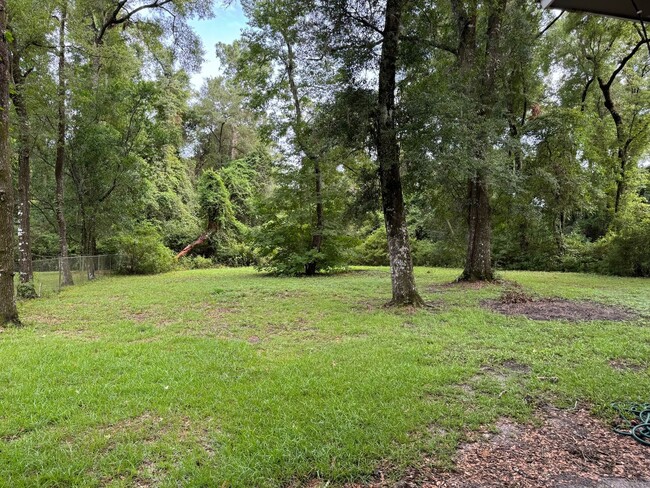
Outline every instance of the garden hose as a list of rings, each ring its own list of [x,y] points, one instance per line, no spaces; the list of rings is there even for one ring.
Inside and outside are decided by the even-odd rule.
[[[623,435],[630,436],[640,443],[646,446],[650,446],[650,403],[641,404],[643,403],[625,402],[627,403],[612,403],[611,406],[617,412],[618,416],[617,422],[613,432]]]

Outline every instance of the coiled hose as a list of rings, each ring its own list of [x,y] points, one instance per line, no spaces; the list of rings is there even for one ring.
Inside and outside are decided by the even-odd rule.
[[[650,446],[650,403],[618,402],[611,404],[612,408],[617,412],[618,416],[614,430],[618,434],[630,436],[640,443],[646,446]]]

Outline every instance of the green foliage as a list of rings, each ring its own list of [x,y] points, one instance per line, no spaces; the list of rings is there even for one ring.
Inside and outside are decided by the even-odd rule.
[[[260,262],[259,256],[256,250],[250,242],[250,231],[246,231],[246,236],[242,236],[242,240],[232,240],[221,246],[215,246],[215,260],[220,264],[231,267],[237,267],[258,266]]]
[[[208,269],[216,266],[212,259],[206,258],[202,256],[186,256],[180,259],[179,264],[182,268],[187,269]]]
[[[317,269],[320,273],[328,273],[345,268],[349,262],[349,250],[354,242],[352,238],[340,235],[337,231],[324,231],[323,242],[320,252],[311,248],[312,232],[312,226],[306,223],[302,223],[291,215],[276,215],[276,219],[268,222],[255,231],[254,240],[260,259],[257,269],[276,275],[295,276],[304,274],[306,265],[315,261]]]
[[[212,170],[207,170],[201,176],[197,189],[199,206],[202,214],[207,221],[208,227],[211,230],[225,232],[231,231],[236,224],[233,208],[230,199],[230,194],[219,174]]]
[[[39,298],[38,294],[36,290],[34,282],[24,283],[20,282],[16,288],[17,293],[17,297],[21,299],[28,300]]]
[[[312,246],[314,234],[317,233],[315,212],[318,198],[314,192],[315,178],[313,162],[307,159],[298,167],[287,161],[277,163],[273,174],[275,185],[270,195],[260,203],[260,219],[265,223],[252,231],[252,242],[259,256],[258,268],[274,274],[297,275],[306,273],[305,265],[315,262],[317,272],[325,273],[345,267],[349,262],[352,248],[357,244],[346,221],[351,185],[348,174],[336,166],[340,161],[337,151],[333,151],[320,161],[320,173],[322,184],[321,198],[323,207],[324,226],[320,251]]]
[[[559,257],[559,265],[557,269],[568,272],[581,272],[594,273],[603,271],[603,267],[602,262],[609,246],[609,240],[605,238],[595,242],[587,240],[584,236],[579,233],[574,233],[566,237],[564,241],[565,246],[563,254]]]
[[[153,225],[144,223],[138,226],[131,232],[123,232],[116,237],[113,244],[119,256],[119,264],[117,272],[121,274],[156,274],[170,271],[174,264],[174,256],[171,250],[163,244],[161,234]]]
[[[604,270],[610,273],[626,276],[650,277],[650,253],[648,249],[650,242],[650,205],[643,203],[638,203],[623,215],[618,223],[618,229],[607,237],[609,245],[604,261]]]
[[[465,248],[457,243],[446,241],[442,241],[432,242],[428,240],[413,240],[413,260],[415,266],[441,267],[462,267],[465,256]]]
[[[370,234],[360,245],[355,248],[353,260],[354,264],[376,266],[389,266],[389,260],[386,228],[382,225]]]
[[[448,241],[440,241],[434,242],[424,239],[411,239],[413,261],[415,266],[458,267],[462,265],[464,257],[464,249],[456,243]],[[389,266],[387,239],[385,227],[382,225],[374,231],[358,246],[354,250],[353,262],[360,265],[383,266]]]

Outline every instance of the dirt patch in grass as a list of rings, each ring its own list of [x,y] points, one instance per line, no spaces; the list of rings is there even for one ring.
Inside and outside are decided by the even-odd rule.
[[[645,370],[646,366],[642,364],[636,363],[628,360],[622,359],[614,359],[609,361],[609,365],[614,369],[620,371],[625,371],[640,372]]]
[[[527,374],[531,372],[531,366],[512,360],[507,360],[500,364],[504,368],[510,371],[517,373]]]
[[[115,442],[123,441],[123,437],[136,434],[140,442],[147,444],[155,442],[168,431],[168,426],[164,423],[164,419],[149,412],[145,413],[137,417],[128,418],[121,420],[109,425],[104,426],[99,429],[99,433],[106,439],[110,441],[107,446],[107,450],[113,449]]]
[[[573,322],[601,320],[610,321],[628,321],[637,319],[639,316],[635,313],[619,307],[588,301],[574,301],[556,298],[544,299],[535,298],[525,299],[502,299],[482,301],[482,306],[499,313],[511,316],[524,316],[531,319],[544,321],[555,320],[564,320]]]
[[[470,378],[464,383],[458,386],[466,395],[475,395],[477,386],[483,379],[488,379],[498,383],[501,388],[505,388],[509,379],[514,378],[522,379],[530,374],[532,370],[528,365],[517,362],[513,360],[508,360],[497,364],[491,365],[485,365],[481,366],[480,370],[477,374]]]
[[[281,323],[232,323],[221,320],[215,319],[205,322],[193,322],[193,326],[182,331],[182,335],[189,335],[199,337],[204,337],[215,338],[225,340],[245,340],[251,344],[258,344],[275,337],[290,336],[295,339],[311,339],[322,336],[323,332],[315,327],[311,327],[309,321],[303,317],[300,317],[293,322]]]
[[[378,480],[365,485],[351,484],[347,488],[360,487],[384,488],[389,486],[406,488],[433,487],[459,488],[464,487],[484,488],[501,487],[536,488],[566,488],[611,487],[630,488],[650,485],[641,483],[650,482],[650,449],[628,438],[616,434],[606,425],[583,408],[576,410],[560,410],[553,408],[547,408],[537,413],[542,426],[521,425],[504,418],[498,422],[496,435],[486,429],[470,436],[472,441],[460,447],[456,458],[454,472],[442,472],[434,468],[435,459],[426,459],[420,467],[411,469],[398,483],[383,481],[384,475],[378,476]]]
[[[201,308],[206,311],[206,316],[212,319],[217,320],[221,319],[226,316],[240,311],[236,308],[232,307],[220,307],[213,305],[209,304],[205,304]]]
[[[138,311],[140,312],[136,312],[129,314],[129,318],[134,321],[138,323],[143,323],[153,320],[151,319],[155,319],[155,315],[149,312],[143,311]]]
[[[177,453],[156,454],[152,457],[147,457],[138,465],[136,473],[125,472],[102,478],[99,483],[103,486],[108,486],[118,480],[130,486],[141,487],[160,486],[166,477],[170,466],[178,464],[180,460],[176,454],[198,447],[205,453],[206,458],[213,458],[215,454],[215,446],[212,440],[214,436],[219,430],[213,419],[208,418],[198,422],[187,417],[173,418],[163,418],[150,412],[146,412],[140,416],[121,420],[112,424],[101,427],[97,432],[108,441],[103,449],[104,455],[116,448],[119,444],[128,443],[136,443],[140,445],[150,445],[160,442],[171,442],[177,447]]]

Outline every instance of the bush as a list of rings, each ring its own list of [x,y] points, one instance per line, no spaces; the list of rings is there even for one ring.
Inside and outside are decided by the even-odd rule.
[[[18,298],[28,300],[35,299],[39,297],[36,291],[35,286],[33,282],[27,283],[19,283],[17,286],[17,294]]]
[[[215,259],[217,262],[226,266],[233,267],[259,266],[260,262],[259,257],[253,248],[245,242],[232,241],[227,243],[225,246],[218,246],[215,253]]]
[[[358,246],[354,250],[354,264],[370,266],[389,266],[389,261],[387,237],[385,226],[381,226],[374,231]]]
[[[641,204],[622,218],[617,230],[606,237],[610,241],[604,260],[604,271],[614,274],[628,276],[646,277],[650,276],[650,253],[647,248],[650,243],[650,206],[646,204]]]
[[[575,233],[566,237],[564,241],[564,252],[559,258],[558,270],[566,272],[582,272],[595,273],[600,271],[602,267],[602,261],[608,245],[607,239],[602,239],[596,242],[591,242],[582,235]]]
[[[432,242],[428,240],[421,240],[411,239],[413,263],[416,266],[445,267],[459,267],[463,265],[464,253],[463,247],[455,243],[447,241]],[[385,227],[381,226],[369,235],[354,251],[354,264],[369,266],[389,266],[389,261],[387,237]]]
[[[463,246],[449,241],[443,241],[433,242],[426,240],[412,240],[414,266],[445,267],[462,267],[464,262],[465,256]]]
[[[260,260],[256,267],[259,271],[266,271],[276,275],[295,276],[305,274],[306,265],[315,261],[318,273],[329,273],[340,269],[344,269],[348,262],[352,239],[326,230],[323,236],[323,244],[320,252],[310,248],[311,240],[311,226],[307,224],[301,224],[290,219],[279,218],[257,229],[255,242],[260,255]]]
[[[171,270],[174,264],[174,256],[171,250],[164,245],[160,233],[151,224],[145,224],[131,232],[118,235],[115,241],[115,246],[120,257],[117,273],[134,275],[139,274],[152,274],[163,273]]]
[[[208,269],[214,267],[215,263],[211,259],[200,256],[186,256],[181,259],[179,263],[182,268],[195,270],[198,269]]]

